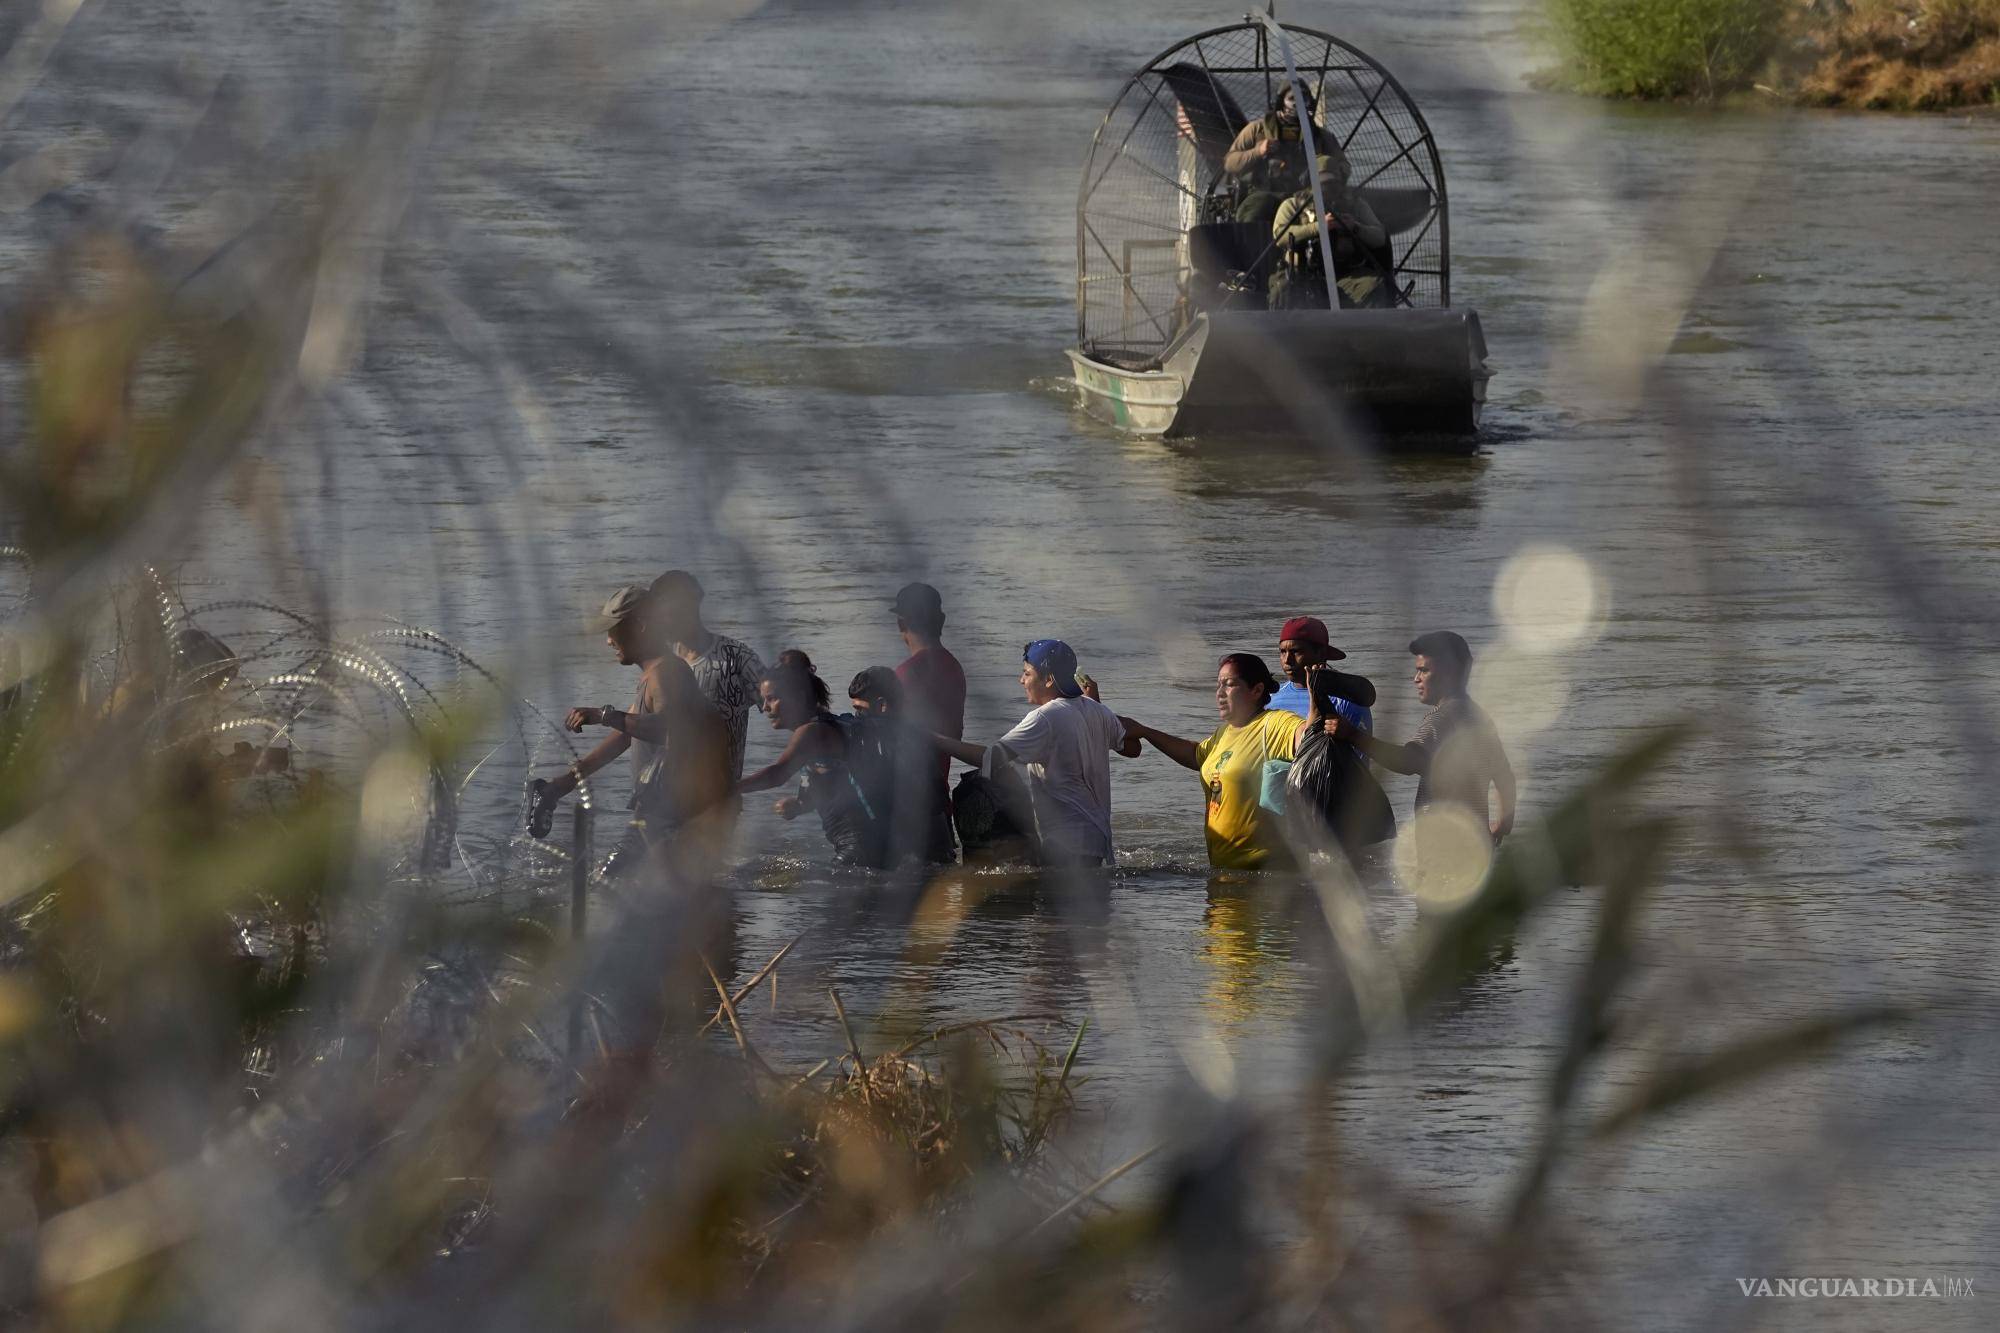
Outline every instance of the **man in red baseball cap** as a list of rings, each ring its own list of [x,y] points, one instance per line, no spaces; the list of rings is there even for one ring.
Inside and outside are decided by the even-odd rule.
[[[1308,673],[1347,656],[1331,643],[1325,622],[1313,616],[1295,616],[1284,623],[1279,634],[1279,662],[1286,681],[1272,698],[1269,705],[1305,717],[1311,712],[1311,700]],[[1365,677],[1329,670],[1324,673],[1336,715],[1362,730],[1372,732],[1372,716],[1370,709],[1376,697],[1375,687]]]

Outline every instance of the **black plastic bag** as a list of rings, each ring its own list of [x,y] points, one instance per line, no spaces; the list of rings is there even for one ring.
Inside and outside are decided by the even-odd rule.
[[[1309,844],[1322,840],[1329,833],[1348,852],[1395,837],[1396,823],[1388,798],[1366,764],[1350,745],[1332,740],[1323,732],[1314,732],[1305,737],[1287,775],[1286,814]]]
[[[966,864],[1000,864],[1037,861],[1039,847],[1029,794],[1017,773],[1010,766],[1000,768],[992,781],[975,770],[962,773],[952,798],[953,819]]]

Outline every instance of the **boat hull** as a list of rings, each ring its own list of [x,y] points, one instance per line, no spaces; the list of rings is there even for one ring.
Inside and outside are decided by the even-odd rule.
[[[1199,316],[1187,334],[1166,350],[1157,369],[1131,370],[1098,361],[1076,348],[1067,349],[1082,404],[1093,416],[1136,434],[1174,436],[1248,433],[1317,436],[1331,429],[1365,430],[1389,444],[1456,439],[1467,449],[1478,427],[1490,374],[1480,322],[1472,310],[1381,310],[1210,312]]]
[[[1065,349],[1073,367],[1073,379],[1084,408],[1091,416],[1135,435],[1156,436],[1168,433],[1177,419],[1186,386],[1180,375],[1164,370],[1145,372],[1124,369],[1091,359],[1076,348]]]

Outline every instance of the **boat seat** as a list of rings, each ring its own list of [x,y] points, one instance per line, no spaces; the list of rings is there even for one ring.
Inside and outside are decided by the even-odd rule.
[[[1390,236],[1401,235],[1425,221],[1431,214],[1435,205],[1434,197],[1429,189],[1422,187],[1392,187],[1364,186],[1357,191],[1368,203]]]
[[[1229,221],[1198,224],[1189,229],[1190,299],[1199,309],[1264,309],[1266,288],[1274,257],[1269,228],[1257,224]],[[1249,274],[1252,290],[1247,292],[1228,289],[1227,284],[1235,273]]]
[[[1206,310],[1250,310],[1266,308],[1269,279],[1277,260],[1268,231],[1257,223],[1216,222],[1197,225],[1189,229],[1190,274],[1189,297],[1196,308]],[[1392,244],[1373,249],[1374,264],[1339,276],[1359,276],[1372,270],[1384,282],[1383,294],[1388,303],[1397,303],[1393,280],[1395,257]],[[1233,289],[1227,286],[1233,274],[1248,274],[1251,290]],[[1393,195],[1422,195],[1428,208],[1429,193],[1422,190],[1383,191]],[[1398,219],[1409,216],[1407,209]]]

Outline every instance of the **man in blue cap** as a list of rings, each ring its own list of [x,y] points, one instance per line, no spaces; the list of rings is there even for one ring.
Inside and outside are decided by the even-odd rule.
[[[1041,639],[1025,645],[1020,683],[1032,711],[990,747],[938,735],[935,742],[950,755],[975,766],[990,780],[1000,764],[1020,764],[1030,795],[1043,864],[1070,866],[1108,865],[1114,861],[1110,816],[1109,752],[1136,757],[1141,747],[1110,708],[1087,696],[1076,680],[1077,658],[1070,646],[1059,640]]]

